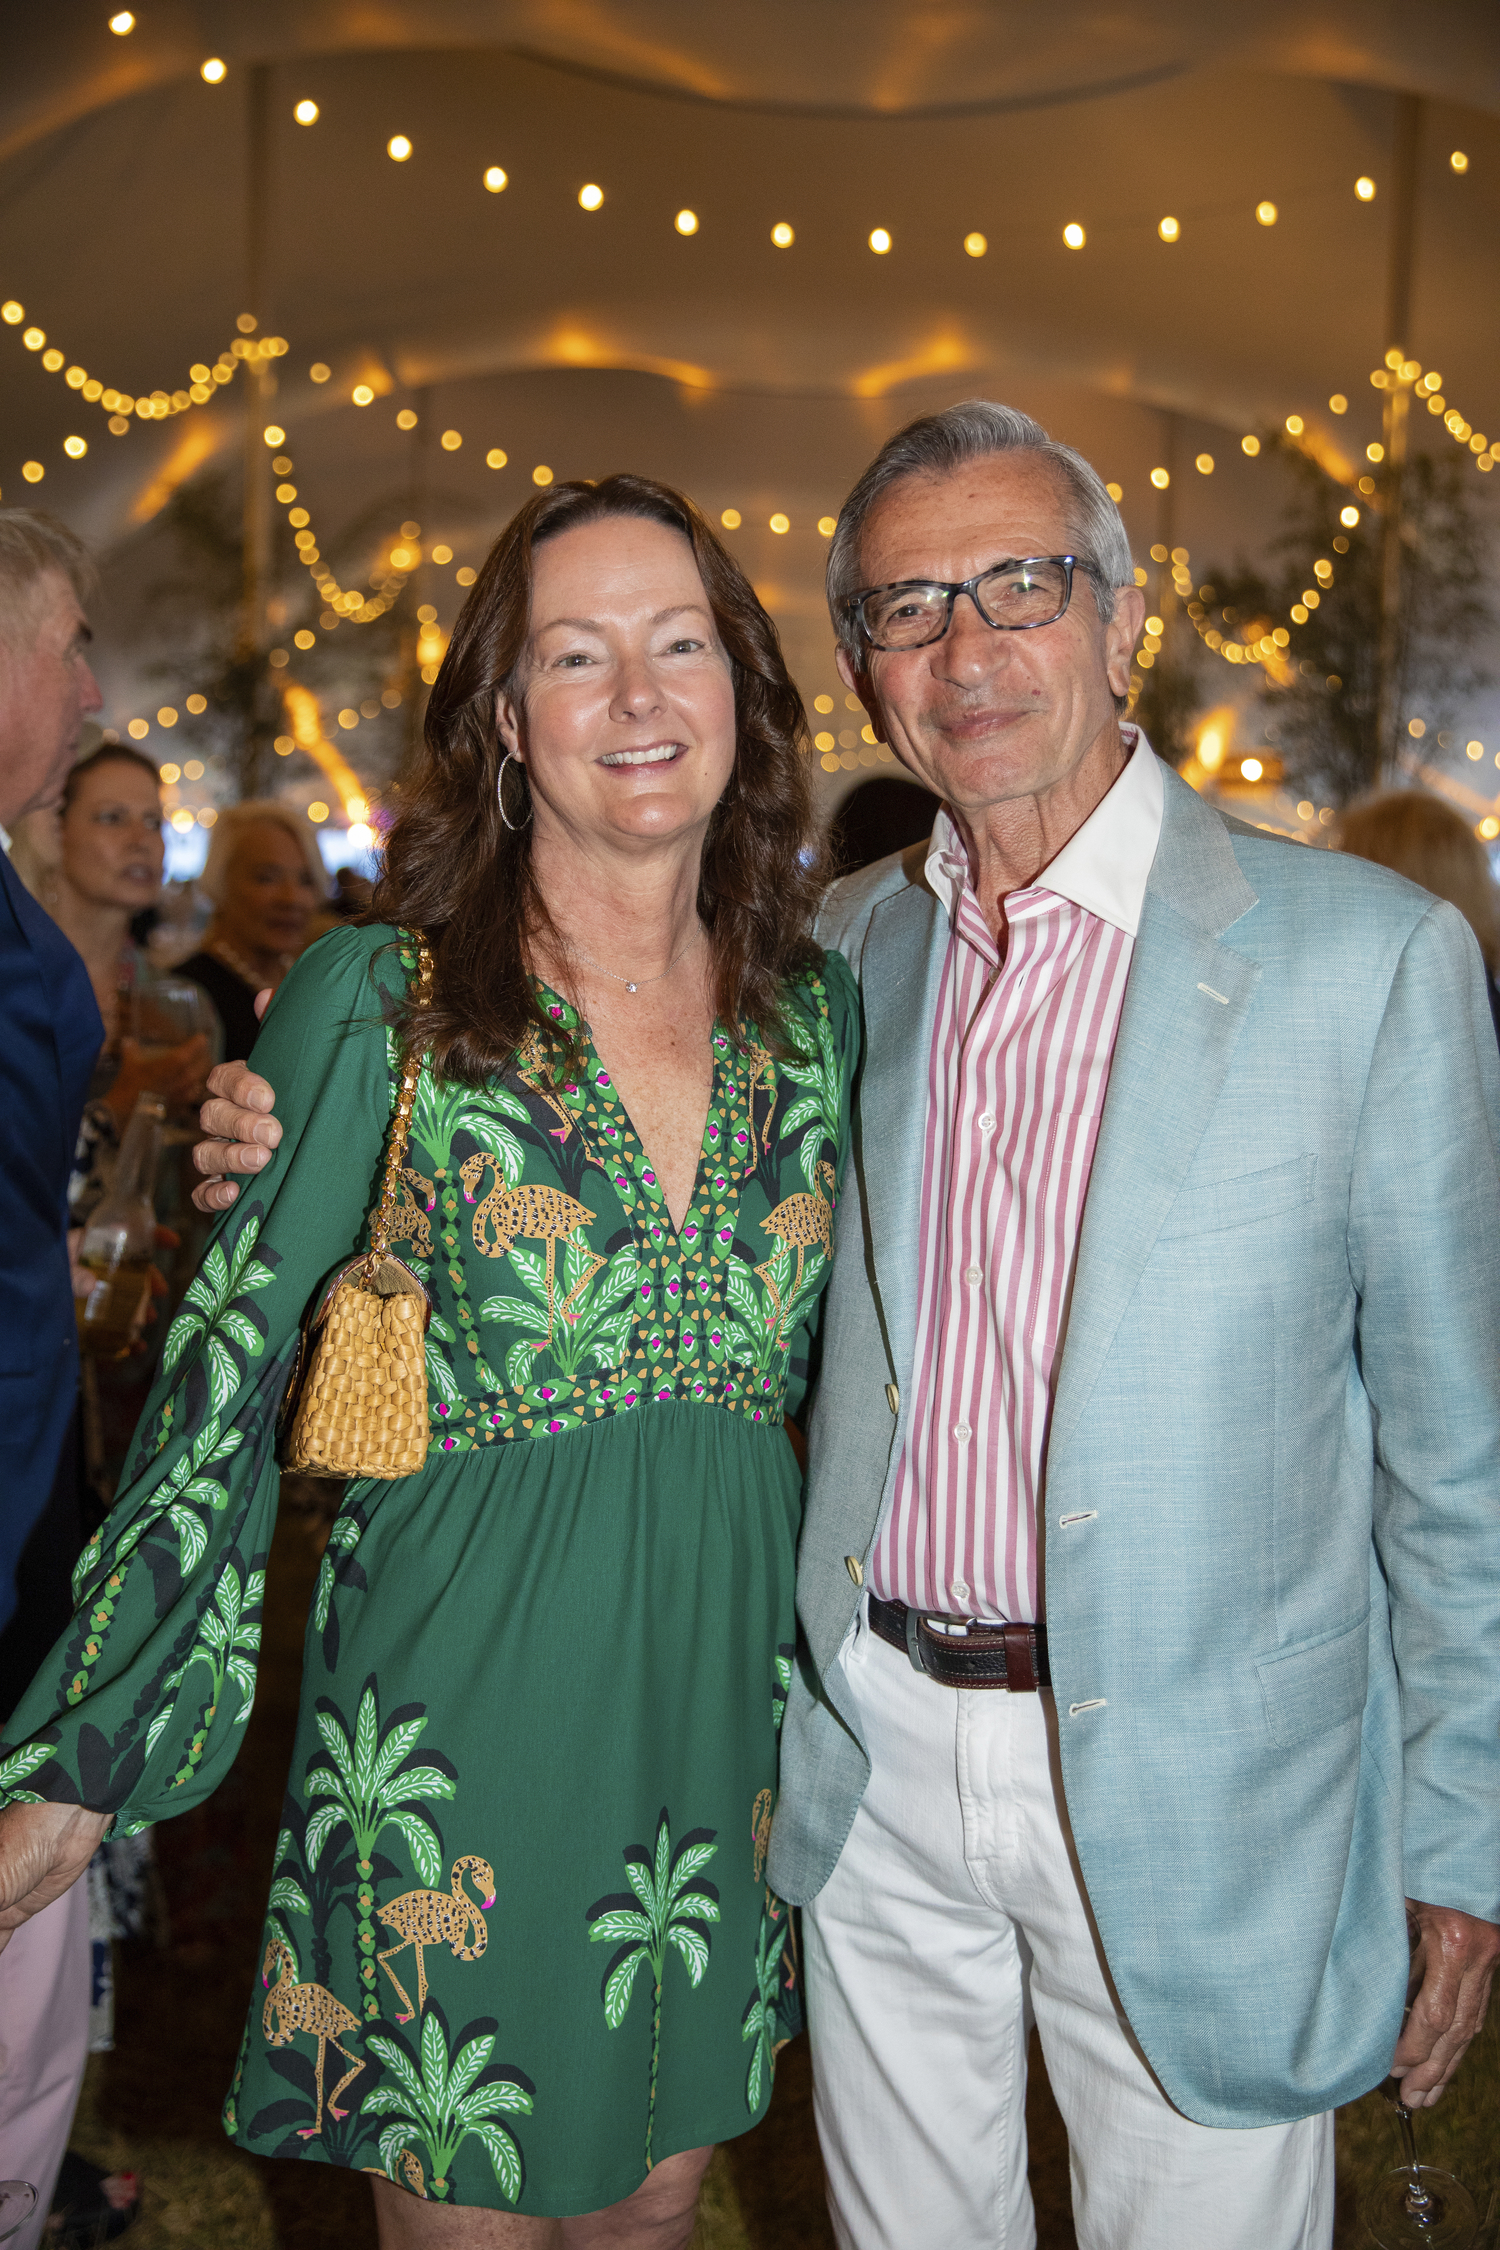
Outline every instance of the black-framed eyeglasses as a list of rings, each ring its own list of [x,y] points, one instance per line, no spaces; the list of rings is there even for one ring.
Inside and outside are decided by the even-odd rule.
[[[984,623],[998,630],[1028,630],[1058,621],[1069,608],[1075,569],[1090,567],[1070,555],[1005,559],[959,584],[908,579],[851,596],[846,611],[870,647],[885,652],[906,651],[932,644],[948,633],[957,597],[968,595]]]

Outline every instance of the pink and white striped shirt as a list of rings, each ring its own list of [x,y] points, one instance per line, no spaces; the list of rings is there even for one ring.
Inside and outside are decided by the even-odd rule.
[[[1003,957],[975,897],[964,843],[946,812],[939,813],[926,863],[927,881],[949,909],[951,928],[929,1054],[913,1402],[890,1505],[872,1554],[871,1584],[877,1595],[928,1610],[988,1620],[1037,1619],[1037,1505],[1050,1418],[1052,1375],[1136,932],[1163,819],[1161,769],[1139,734],[1125,768],[1100,804],[1034,883],[1006,897]]]

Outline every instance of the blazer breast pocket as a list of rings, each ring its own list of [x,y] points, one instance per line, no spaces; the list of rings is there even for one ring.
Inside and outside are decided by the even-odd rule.
[[[1316,1154],[1308,1153],[1254,1172],[1184,1187],[1175,1199],[1159,1232],[1159,1241],[1208,1234],[1248,1226],[1312,1202],[1317,1161]]]
[[[1331,1637],[1256,1661],[1271,1737],[1285,1749],[1354,1719],[1362,1713],[1368,1690],[1368,1612]]]

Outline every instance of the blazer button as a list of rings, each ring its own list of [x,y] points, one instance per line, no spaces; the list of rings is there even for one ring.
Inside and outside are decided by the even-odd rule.
[[[863,1569],[859,1558],[851,1554],[844,1558],[847,1571],[851,1579],[857,1588],[862,1587],[863,1581]]]
[[[892,1382],[885,1385],[885,1395],[888,1406],[894,1416],[899,1412],[900,1396],[898,1384]]]

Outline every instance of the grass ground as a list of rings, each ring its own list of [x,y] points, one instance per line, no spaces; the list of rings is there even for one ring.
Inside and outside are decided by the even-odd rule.
[[[260,1690],[244,1749],[230,1778],[207,1806],[156,1831],[173,1932],[167,1951],[119,1948],[116,2049],[91,2063],[73,2143],[96,2163],[138,2171],[144,2183],[143,2216],[128,2238],[136,2250],[376,2250],[368,2190],[362,2178],[324,2166],[242,2156],[222,2137],[217,2118],[259,1964],[253,1957],[261,1922],[264,1878],[290,1754],[299,1685],[302,1627],[321,1543],[317,1516],[284,1509],[272,1560]],[[808,2047],[803,2039],[782,2052],[771,2111],[758,2129],[717,2152],[706,2186],[694,2250],[833,2250],[812,2116]],[[1423,2154],[1465,2177],[1487,2218],[1479,2250],[1500,2250],[1500,2025],[1491,2022],[1442,2105],[1419,2121]],[[1039,2250],[1076,2250],[1069,2208],[1066,2137],[1034,2046],[1028,2112]],[[1397,2158],[1395,2122],[1372,2094],[1339,2114],[1337,2250],[1367,2242],[1355,2208],[1357,2192],[1376,2183]]]

